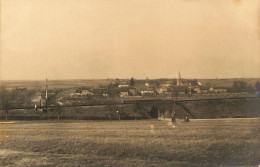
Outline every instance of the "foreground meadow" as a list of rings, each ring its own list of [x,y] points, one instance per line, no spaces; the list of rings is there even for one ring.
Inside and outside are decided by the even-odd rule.
[[[5,123],[0,123],[0,166],[105,166],[258,166],[260,153],[260,118],[253,119],[226,119],[204,120],[192,120],[188,124],[180,120],[173,124],[167,120],[163,121],[155,120],[129,121],[40,121]]]

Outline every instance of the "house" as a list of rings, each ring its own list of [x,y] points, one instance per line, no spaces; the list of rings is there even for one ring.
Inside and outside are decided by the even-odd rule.
[[[88,90],[82,90],[81,95],[86,95],[84,96],[89,95],[94,95],[94,93]]]
[[[197,94],[201,93],[201,89],[199,87],[195,87],[194,89],[195,93],[199,93]]]
[[[70,93],[70,96],[81,96],[81,93]]]
[[[149,87],[150,85],[147,81],[145,84],[146,87]]]
[[[118,87],[120,88],[125,87],[129,87],[129,85],[127,84],[119,84]]]
[[[215,90],[211,87],[205,86],[198,86],[200,87],[195,87],[194,90],[196,93],[201,94],[205,94],[210,93],[208,92]]]
[[[37,96],[32,99],[32,103],[40,103],[42,100],[42,98],[40,94],[39,96]]]
[[[210,93],[214,92],[214,88],[212,87],[210,87],[209,90]]]
[[[214,91],[216,93],[227,93],[227,89],[223,88],[215,88]]]
[[[123,87],[115,89],[114,88],[115,93],[116,91],[118,95],[119,94],[120,97],[133,96],[137,96],[138,94],[138,93],[135,87]]]
[[[167,87],[158,87],[156,90],[156,91],[159,95],[166,94],[170,94],[169,88]]]
[[[126,92],[120,92],[120,97],[125,97],[129,95],[128,92],[129,91],[124,91]]]
[[[138,94],[135,87],[122,87],[120,88],[114,89],[115,93],[116,91],[118,95],[119,94],[120,97],[133,96],[137,96]]]
[[[64,104],[62,102],[58,101],[56,101],[59,106],[62,106]]]
[[[138,90],[142,96],[145,95],[154,95],[155,93],[153,89],[154,88],[148,88],[144,87],[146,88],[139,88],[139,90]]]
[[[108,91],[106,89],[102,88],[96,88],[98,89],[93,89],[93,93],[96,95],[106,97],[108,97]]]

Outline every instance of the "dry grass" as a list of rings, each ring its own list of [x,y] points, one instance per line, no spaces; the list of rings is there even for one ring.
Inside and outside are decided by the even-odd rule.
[[[141,121],[63,121],[58,122],[50,121],[17,122],[13,124],[0,124],[0,166],[256,166],[259,164],[260,146],[260,118],[254,119],[193,120],[189,123],[185,123],[181,120],[174,124],[174,127],[166,121],[151,120]],[[155,131],[150,131],[152,126]]]

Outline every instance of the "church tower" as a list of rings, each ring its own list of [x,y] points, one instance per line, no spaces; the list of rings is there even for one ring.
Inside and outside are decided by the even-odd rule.
[[[181,75],[179,71],[179,75],[177,81],[177,86],[182,86],[182,84]]]

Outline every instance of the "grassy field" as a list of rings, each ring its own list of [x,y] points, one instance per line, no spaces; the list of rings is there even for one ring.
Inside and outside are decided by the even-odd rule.
[[[226,119],[204,120],[192,120],[188,123],[179,120],[173,124],[169,121],[150,120],[134,121],[46,121],[16,122],[10,124],[0,123],[0,166],[87,166],[199,166],[258,166],[260,153],[260,118],[255,118],[251,119]]]

